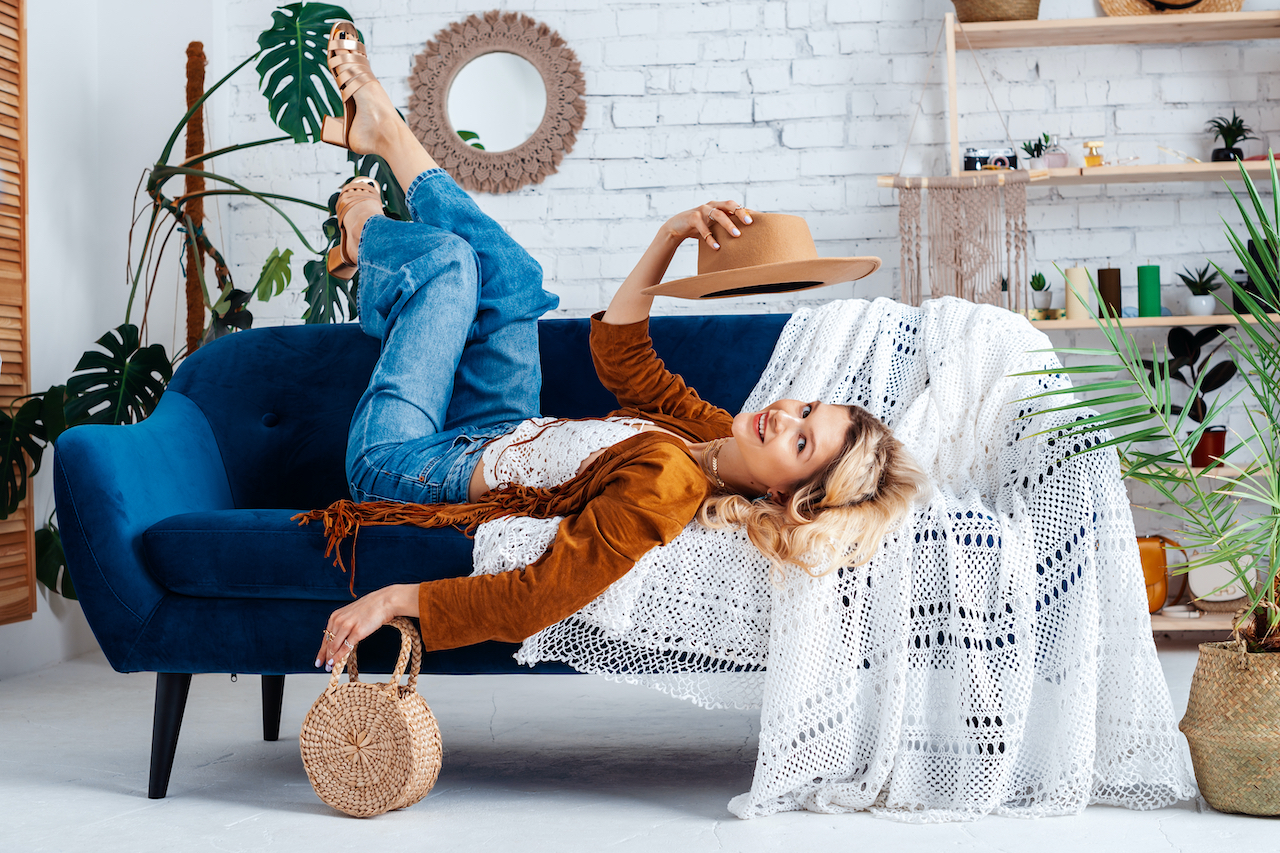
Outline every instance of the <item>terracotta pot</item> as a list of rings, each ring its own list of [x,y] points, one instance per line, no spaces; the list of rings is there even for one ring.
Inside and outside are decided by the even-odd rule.
[[[1197,467],[1206,467],[1222,456],[1225,451],[1226,426],[1209,426],[1202,434],[1192,452],[1192,466]]]
[[[1275,722],[1280,719],[1280,653],[1245,654],[1226,643],[1201,643],[1200,654],[1192,681],[1187,711],[1179,726],[1188,739],[1198,786],[1207,802],[1218,811],[1256,815],[1280,815],[1280,729]]]

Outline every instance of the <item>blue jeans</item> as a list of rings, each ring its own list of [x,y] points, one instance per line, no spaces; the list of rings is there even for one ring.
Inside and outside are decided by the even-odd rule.
[[[434,169],[417,176],[405,194],[414,221],[402,222],[375,215],[365,223],[359,245],[359,318],[363,332],[381,340],[381,354],[352,418],[345,464],[354,500],[385,500],[422,503],[465,502],[472,474],[484,444],[511,431],[520,421],[538,416],[541,376],[537,331],[537,318],[558,305],[558,297],[542,289],[542,268],[464,193],[443,170]]]

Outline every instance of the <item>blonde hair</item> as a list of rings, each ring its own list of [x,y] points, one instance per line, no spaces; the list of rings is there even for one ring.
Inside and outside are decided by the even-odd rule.
[[[798,565],[813,576],[822,576],[844,565],[862,565],[872,559],[885,535],[902,520],[914,499],[928,491],[928,478],[890,429],[860,406],[848,406],[850,421],[843,452],[811,481],[794,489],[785,504],[765,499],[752,501],[739,494],[720,492],[705,499],[697,515],[699,522],[712,529],[742,525],[753,543],[770,560],[775,574],[780,575],[788,565]],[[715,480],[705,457],[701,465],[714,484]]]

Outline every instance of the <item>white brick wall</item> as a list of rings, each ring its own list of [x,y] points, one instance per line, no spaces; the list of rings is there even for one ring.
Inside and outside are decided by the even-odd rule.
[[[798,296],[727,300],[710,305],[658,300],[656,313],[785,311],[831,298],[890,296],[899,291],[896,193],[875,187],[875,176],[897,171],[948,0],[681,0],[484,0],[347,0],[368,40],[374,67],[401,108],[409,101],[405,74],[424,43],[449,22],[496,7],[530,14],[558,30],[579,55],[587,83],[588,116],[576,146],[555,176],[512,195],[477,198],[543,264],[548,288],[561,296],[560,316],[581,316],[604,307],[659,224],[672,213],[711,198],[735,198],[753,208],[805,215],[823,254],[880,254],[886,266],[866,282]],[[1209,158],[1208,118],[1238,109],[1262,139],[1245,143],[1249,155],[1280,144],[1280,61],[1271,43],[1047,48],[983,52],[978,58],[1017,143],[1043,131],[1058,134],[1077,163],[1085,138],[1104,138],[1107,157],[1170,163],[1157,144]],[[1136,265],[1159,262],[1165,272],[1167,303],[1181,311],[1183,288],[1172,286],[1175,271],[1211,258],[1235,269],[1220,217],[1238,225],[1238,216],[1220,184],[1039,188],[1029,191],[1032,267],[1054,277],[1054,265],[1121,266],[1127,302],[1136,302]],[[271,146],[237,158],[232,173],[287,193],[325,199],[348,172],[342,152],[322,146]],[[253,205],[236,205],[226,212],[227,257],[240,284],[251,284],[268,250],[276,245],[300,248],[279,222]],[[943,55],[938,54],[904,166],[907,174],[943,174],[947,163]],[[1003,143],[1005,134],[970,53],[960,52],[961,143],[982,146]],[[272,132],[252,75],[245,74],[235,87],[222,141],[258,138]],[[276,0],[229,0],[226,15],[230,57],[243,55],[266,23]],[[302,309],[297,285],[287,297],[253,307],[261,323],[296,322]],[[1043,0],[1042,18],[1076,17],[1101,12],[1078,0]],[[672,265],[672,275],[694,272],[694,248],[686,245]],[[1091,332],[1055,336],[1059,345],[1098,345]],[[1280,8],[1280,0],[1249,0],[1248,10]],[[301,214],[302,225],[317,231],[320,219]]]

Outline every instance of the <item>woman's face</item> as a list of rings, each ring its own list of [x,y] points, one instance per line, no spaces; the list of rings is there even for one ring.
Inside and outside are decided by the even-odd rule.
[[[732,432],[748,475],[765,490],[788,495],[797,486],[807,482],[833,462],[843,450],[850,423],[849,410],[843,406],[783,399],[772,404],[762,411],[742,413],[734,418]]]

